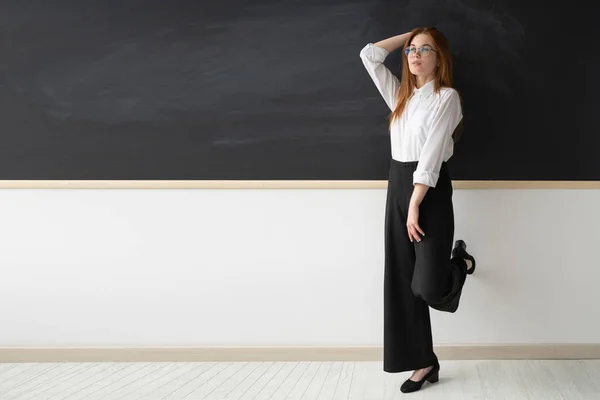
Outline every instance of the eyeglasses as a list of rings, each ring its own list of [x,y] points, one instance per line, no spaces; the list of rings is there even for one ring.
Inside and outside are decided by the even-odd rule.
[[[404,51],[405,55],[408,56],[410,55],[415,56],[418,49],[420,55],[423,56],[428,56],[433,52],[438,52],[429,46],[423,46],[419,48],[413,47],[407,47]]]

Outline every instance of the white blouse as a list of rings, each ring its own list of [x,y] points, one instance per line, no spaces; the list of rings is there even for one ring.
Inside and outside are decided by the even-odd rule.
[[[434,93],[434,81],[432,80],[414,91],[407,103],[402,116],[394,122],[390,130],[391,150],[391,157],[400,162],[418,161],[418,166],[413,175],[413,184],[421,183],[434,188],[439,178],[439,172],[443,161],[448,161],[453,154],[454,143],[452,137],[453,132],[462,119],[462,109],[458,93],[455,89],[443,86],[438,94]],[[359,53],[363,63],[390,110],[394,110],[396,101],[396,95],[400,82],[383,63],[389,52],[369,42]]]

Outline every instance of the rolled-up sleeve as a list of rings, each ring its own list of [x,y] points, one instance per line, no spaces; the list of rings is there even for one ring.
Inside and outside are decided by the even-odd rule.
[[[456,90],[450,89],[442,94],[441,102],[433,118],[431,129],[428,134],[420,155],[418,165],[413,175],[413,184],[421,183],[430,187],[435,187],[437,183],[441,166],[444,160],[445,149],[452,139],[452,135],[462,118],[462,109],[459,95]]]
[[[390,53],[385,49],[377,46],[369,42],[360,52],[360,57],[366,69],[390,110],[394,109],[396,93],[400,85],[398,78],[384,65],[384,61]]]

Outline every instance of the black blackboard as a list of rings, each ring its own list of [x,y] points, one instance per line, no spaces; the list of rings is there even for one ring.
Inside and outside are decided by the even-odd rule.
[[[566,3],[520,1],[426,0],[412,1],[314,0],[59,0],[55,1],[1,0],[0,13],[0,180],[145,180],[149,179],[248,180],[385,180],[390,154],[386,117],[389,111],[363,67],[358,53],[364,45],[424,25],[436,25],[451,41],[455,67],[455,86],[464,98],[464,134],[450,163],[454,180],[600,180],[600,78],[599,25],[600,5],[576,0]],[[386,64],[398,75],[400,52],[391,53]]]

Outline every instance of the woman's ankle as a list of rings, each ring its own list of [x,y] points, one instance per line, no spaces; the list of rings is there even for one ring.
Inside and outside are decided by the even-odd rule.
[[[467,266],[467,270],[470,270],[472,268],[473,264],[471,260],[467,260],[465,258],[465,260]]]

